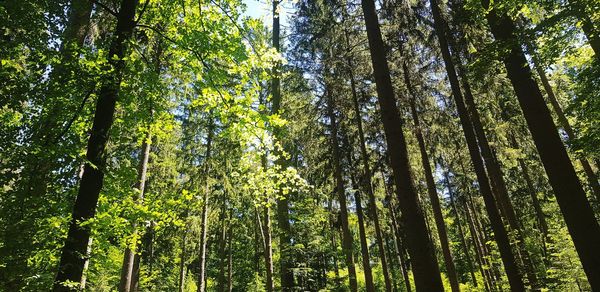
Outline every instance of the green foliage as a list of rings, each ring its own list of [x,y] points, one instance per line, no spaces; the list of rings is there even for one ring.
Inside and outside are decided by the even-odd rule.
[[[140,260],[139,290],[143,291],[196,291],[202,228],[207,232],[207,290],[214,291],[230,277],[233,291],[265,291],[264,232],[271,232],[276,290],[281,288],[281,262],[287,254],[294,276],[294,291],[348,291],[348,271],[341,248],[340,215],[333,174],[330,120],[323,97],[329,90],[334,99],[344,191],[348,196],[357,191],[366,194],[366,182],[374,189],[375,206],[349,199],[348,206],[359,289],[365,288],[355,204],[361,203],[365,210],[365,228],[376,291],[384,290],[384,278],[371,209],[377,210],[384,237],[388,267],[398,291],[405,289],[400,264],[396,241],[406,250],[399,205],[388,165],[388,151],[382,131],[367,41],[358,1],[285,1],[278,6],[281,13],[294,11],[282,27],[282,54],[272,47],[269,24],[246,16],[254,4],[239,0],[140,0],[133,37],[128,38],[114,121],[105,153],[107,165],[93,165],[105,174],[94,219],[77,223],[90,228],[92,234],[85,291],[115,291],[120,281],[124,249],[134,249]],[[71,16],[77,0],[38,1],[24,0],[0,2],[0,291],[48,291],[53,283],[79,188],[100,85],[112,70],[107,55],[113,38],[119,1],[94,1],[79,25]],[[468,156],[432,30],[428,1],[385,1],[380,8],[381,27],[388,46],[388,60],[405,129],[412,172],[446,287],[450,286],[431,209],[415,129],[423,133],[462,291],[482,291],[489,271],[496,287],[509,288],[499,253]],[[535,270],[549,291],[589,290],[586,277],[543,170],[533,142],[499,58],[507,53],[507,45],[491,40],[480,0],[441,2],[453,34],[460,44],[454,55],[464,71],[463,82],[470,82],[484,129],[503,174]],[[533,66],[543,68],[578,137],[567,142],[573,158],[600,159],[600,65],[582,30],[582,17],[564,1],[491,1],[494,8],[510,12],[522,33],[514,41],[525,48]],[[360,150],[357,120],[361,120],[371,178],[363,178],[366,168]],[[281,108],[273,114],[272,77],[281,79]],[[422,128],[414,128],[407,103],[409,94],[414,94]],[[582,0],[587,16],[597,26],[600,15],[593,0]],[[139,187],[144,144],[150,147],[144,191]],[[547,236],[542,235],[532,195],[536,197],[549,227]],[[287,204],[290,229],[286,230],[276,221],[281,204]],[[407,65],[414,92],[404,83],[403,65]],[[271,210],[271,230],[264,227],[264,210]],[[524,179],[523,164],[529,170],[531,181]],[[280,242],[285,231],[292,245]],[[355,112],[352,94],[356,93],[359,105]],[[203,221],[202,207],[207,207],[207,222]],[[82,30],[83,40],[72,32]],[[393,231],[392,220],[401,227]]]

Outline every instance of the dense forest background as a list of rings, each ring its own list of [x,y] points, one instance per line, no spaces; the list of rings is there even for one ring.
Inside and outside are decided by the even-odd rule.
[[[600,0],[328,0],[266,1],[273,15],[265,19],[250,18],[242,0],[1,0],[0,5],[0,290],[5,291],[514,291],[600,291],[600,183]],[[290,15],[282,26],[279,15],[284,6]]]

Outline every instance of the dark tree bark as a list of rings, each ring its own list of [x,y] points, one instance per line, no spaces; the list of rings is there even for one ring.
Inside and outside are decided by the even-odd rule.
[[[341,156],[338,139],[338,128],[334,111],[334,102],[331,88],[326,88],[327,102],[327,114],[330,120],[330,139],[332,155],[332,162],[334,169],[334,176],[336,185],[335,190],[340,206],[340,216],[339,216],[342,229],[342,247],[345,257],[346,265],[348,269],[348,274],[351,291],[356,292],[358,289],[356,273],[353,254],[353,239],[349,227],[348,218],[347,203],[342,174]]]
[[[551,106],[557,116],[559,123],[567,135],[568,141],[572,141],[576,139],[576,135],[567,118],[561,106],[560,105],[552,87],[550,84],[545,72],[538,64],[535,64],[535,69],[539,76]],[[585,158],[578,158],[581,164],[587,179],[589,186],[597,201],[600,202],[600,185],[598,178],[589,161]]]
[[[88,143],[86,157],[88,161],[85,165],[79,191],[73,209],[72,217],[64,247],[62,248],[61,257],[53,288],[54,291],[68,291],[69,289],[62,284],[66,281],[80,282],[85,261],[81,255],[85,255],[90,235],[89,227],[79,224],[94,217],[100,191],[103,185],[104,169],[106,159],[105,150],[113,120],[120,87],[120,82],[125,64],[123,60],[126,49],[126,42],[132,34],[134,26],[134,18],[138,0],[122,0],[114,36],[108,54],[108,63],[112,69],[111,73],[107,75],[103,81],[98,97],[91,133]]]
[[[416,136],[420,152],[423,169],[425,176],[428,194],[433,212],[435,222],[441,247],[448,278],[450,282],[452,292],[459,292],[459,282],[448,239],[447,231],[442,212],[437,191],[430,164],[429,157],[427,152],[424,138],[422,133],[415,100],[416,94],[411,82],[410,77],[409,69],[405,61],[403,63],[403,72],[405,85],[407,86],[410,96],[409,101],[411,113],[415,129],[414,131]]]
[[[592,6],[587,9],[586,4],[584,0],[569,0],[568,3],[569,7],[574,14],[575,18],[581,23],[581,27],[587,39],[595,54],[596,60],[600,62],[600,27],[597,26],[597,24],[593,23],[590,17],[589,13],[594,11]]]
[[[405,138],[401,128],[404,123],[397,108],[383,41],[375,8],[374,0],[362,0],[362,5],[369,43],[370,52],[374,73],[382,121],[384,128],[397,195],[402,212],[402,220],[406,229],[408,249],[412,260],[413,272],[417,289],[421,291],[439,291],[444,290],[432,243],[429,238],[422,210],[419,205],[417,193],[412,178]]]
[[[395,214],[394,207],[390,204],[389,208],[390,210],[390,216],[391,216],[390,220],[395,242],[396,251],[398,259],[399,265],[400,270],[402,274],[406,292],[411,292],[411,288],[410,279],[408,271],[408,262],[405,256],[404,247],[402,243],[401,232],[400,234],[399,228],[397,222],[397,217]]]
[[[510,241],[507,232],[500,216],[489,182],[481,156],[479,147],[467,109],[464,103],[462,92],[449,48],[445,29],[447,26],[441,14],[437,0],[429,0],[434,18],[434,27],[439,42],[442,55],[455,102],[467,144],[472,163],[478,180],[481,193],[484,199],[485,205],[494,233],[495,239],[498,245],[504,266],[512,291],[525,291],[525,289],[519,269],[510,245]]]
[[[136,201],[139,205],[143,202],[146,180],[149,156],[150,156],[150,144],[152,137],[150,131],[148,131],[142,144],[142,149],[138,172],[138,178],[136,183],[137,195]],[[131,283],[133,271],[136,252],[135,244],[133,248],[127,247],[124,253],[124,258],[121,271],[121,275],[119,287],[119,292],[129,292],[131,288]],[[138,225],[135,222],[133,225],[134,231]]]
[[[500,165],[493,152],[484,129],[474,98],[468,78],[466,69],[461,60],[461,54],[468,57],[467,46],[467,42],[461,33],[456,33],[457,37],[451,37],[454,35],[446,25],[450,47],[454,55],[459,75],[461,79],[464,91],[464,98],[479,146],[483,161],[491,182],[492,191],[500,208],[500,212],[503,218],[507,221],[515,239],[512,243],[516,246],[518,263],[521,269],[525,271],[529,284],[532,288],[537,289],[541,288],[537,276],[535,272],[535,268],[525,244],[522,228],[515,211],[509,195]]]
[[[564,146],[538,86],[534,80],[521,46],[513,41],[517,39],[515,23],[505,14],[499,14],[493,6],[486,16],[492,32],[497,41],[509,45],[510,51],[502,57],[510,80],[514,89],[547,174],[569,231],[591,286],[593,290],[600,290],[600,248],[600,228]],[[489,1],[482,0],[483,7],[489,8]]]

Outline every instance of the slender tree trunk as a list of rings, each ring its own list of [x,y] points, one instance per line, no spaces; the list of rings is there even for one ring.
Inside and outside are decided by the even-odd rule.
[[[208,219],[208,211],[210,188],[210,170],[212,143],[214,127],[213,115],[211,111],[209,115],[210,123],[208,127],[206,150],[204,162],[204,169],[205,183],[204,190],[202,194],[202,202],[203,202],[201,214],[200,238],[199,249],[199,270],[197,292],[204,292],[206,288],[205,276],[206,272],[206,259],[207,241]]]
[[[385,234],[385,239],[384,241],[386,249],[386,258],[388,259],[387,264],[388,262],[388,271],[389,271],[392,284],[392,291],[398,291],[398,286],[397,279],[399,279],[398,275],[397,274],[394,270],[394,258],[393,253],[395,249],[394,244],[395,246],[395,241],[393,237],[393,233],[389,234]]]
[[[179,267],[179,285],[178,283],[179,292],[184,292],[185,290],[186,269],[187,269],[186,263],[187,257],[187,244],[186,244],[188,229],[188,225],[186,222],[184,229],[182,237],[181,248],[181,253]]]
[[[521,47],[512,43],[516,36],[516,28],[511,19],[505,14],[498,15],[495,9],[491,9],[486,16],[492,32],[497,41],[511,43],[510,52],[503,56],[508,76],[512,83],[522,110],[552,187],[588,279],[593,290],[600,290],[600,248],[600,226],[596,220],[594,214],[560,137],[538,86],[532,77],[531,71]],[[482,0],[483,6],[489,9],[489,0]]]
[[[255,208],[254,221],[255,222],[254,239],[255,246],[254,261],[255,266],[254,268],[256,273],[260,274],[260,268],[261,250],[261,246],[263,249],[265,245],[264,242],[262,227],[260,220],[260,216],[258,208]]]
[[[221,227],[221,231],[219,240],[218,244],[219,264],[219,275],[217,283],[217,292],[224,292],[227,286],[226,279],[227,281],[227,262],[228,258],[227,251],[228,231],[227,233],[228,227],[226,221],[226,212],[227,208],[225,203],[222,208],[220,217]]]
[[[352,178],[352,182],[354,186],[354,196],[355,200],[356,212],[358,220],[359,234],[362,258],[363,269],[365,280],[366,292],[374,292],[375,288],[373,279],[372,270],[370,264],[370,258],[368,245],[366,237],[365,224],[364,220],[361,195],[357,185],[356,184],[354,178]]]
[[[404,80],[409,92],[410,96],[409,104],[415,129],[415,135],[417,139],[421,157],[421,161],[426,180],[427,189],[436,225],[448,278],[450,282],[451,290],[457,292],[460,290],[458,277],[451,252],[448,239],[447,231],[442,212],[440,203],[429,160],[429,156],[426,149],[424,138],[422,132],[415,101],[416,95],[410,79],[408,66],[404,60],[403,67]]]
[[[364,15],[376,85],[382,121],[386,138],[391,165],[393,171],[397,195],[402,211],[402,220],[406,229],[408,249],[412,260],[414,277],[417,289],[421,291],[439,291],[444,290],[432,243],[429,238],[423,212],[418,203],[418,196],[412,178],[405,138],[401,128],[403,121],[396,106],[396,101],[389,71],[377,14],[373,0],[362,0],[362,8]]]
[[[508,223],[511,229],[515,232],[516,240],[515,244],[518,250],[529,283],[533,289],[539,289],[540,287],[530,255],[525,246],[525,241],[521,225],[517,217],[511,201],[508,192],[501,168],[493,154],[481,122],[481,118],[477,110],[469,83],[463,68],[459,60],[460,73],[463,83],[465,101],[470,115],[473,126],[479,145],[485,166],[491,180],[492,188],[496,200],[500,206],[501,213]]]
[[[461,246],[463,249],[471,277],[475,287],[478,285],[477,280],[475,276],[474,266],[470,255],[469,250],[462,227],[462,225],[457,207],[455,202],[454,193],[449,179],[448,172],[444,172],[444,181],[446,185],[448,192],[448,196],[450,200],[451,205],[456,217],[456,223],[458,231],[461,241]]]
[[[490,222],[494,231],[494,236],[499,248],[504,266],[512,291],[525,291],[525,287],[516,261],[510,245],[510,241],[496,204],[482,160],[480,151],[470,119],[464,102],[462,93],[446,37],[445,27],[447,27],[439,9],[437,0],[430,0],[430,3],[434,18],[434,26],[439,43],[448,76],[462,127],[466,139],[469,152],[474,169],[478,180],[481,193],[483,197]]]
[[[468,224],[471,237],[476,253],[479,264],[480,271],[484,280],[485,285],[489,291],[495,291],[495,282],[494,277],[492,273],[492,267],[486,258],[486,253],[482,246],[483,244],[479,233],[474,223],[467,204],[465,204],[465,212],[467,219]]]
[[[399,229],[397,222],[397,217],[395,214],[394,208],[390,203],[389,209],[390,209],[391,221],[393,232],[395,236],[396,247],[398,255],[398,259],[401,272],[404,280],[405,288],[407,292],[411,292],[411,287],[410,278],[408,272],[408,262],[405,256],[404,249],[402,242],[402,236]]]
[[[152,220],[149,225],[146,229],[144,234],[142,238],[142,242],[145,252],[144,258],[147,259],[147,263],[149,268],[149,272],[152,273],[152,268],[154,252],[153,251],[154,229],[155,224]],[[132,272],[132,277],[130,286],[130,291],[135,292],[139,291],[140,265],[141,259],[142,257],[139,253],[135,253]]]
[[[388,268],[387,259],[384,250],[382,231],[380,225],[375,196],[373,190],[371,180],[372,175],[369,163],[369,159],[366,147],[365,137],[362,122],[355,81],[352,62],[348,58],[348,63],[350,70],[350,81],[352,93],[353,105],[355,116],[355,122],[357,126],[360,146],[361,156],[364,172],[361,178],[363,190],[365,190],[368,196],[369,202],[369,207],[368,211],[373,219],[378,247],[380,253],[380,257],[386,290],[388,292],[392,291],[391,278]]]
[[[270,209],[267,204],[264,208],[264,218],[263,233],[265,245],[264,248],[264,253],[266,273],[266,291],[271,292],[274,290],[273,273],[272,245],[271,226],[271,222]]]
[[[331,88],[327,88],[327,113],[330,120],[330,125],[331,135],[330,139],[332,155],[332,161],[334,169],[334,176],[336,184],[335,190],[340,204],[340,218],[342,230],[342,247],[345,257],[346,265],[348,269],[348,274],[351,291],[356,292],[358,289],[356,273],[353,254],[353,240],[348,221],[347,203],[342,174],[341,156],[338,139],[338,131],[336,119],[334,111],[334,102]]]
[[[402,243],[402,235],[399,228],[396,213],[392,202],[391,202],[393,190],[392,192],[393,186],[389,186],[385,179],[383,185],[385,189],[386,197],[387,207],[390,212],[390,218],[389,223],[391,227],[396,251],[397,255],[397,259],[399,263],[399,268],[403,278],[405,289],[406,292],[411,292],[411,287],[410,280],[408,272],[409,268],[409,264],[405,256],[405,251],[404,246]]]
[[[544,238],[547,236],[548,230],[548,226],[546,221],[545,216],[538,198],[537,193],[532,180],[527,166],[523,158],[519,158],[518,160],[524,180],[525,180],[528,192],[530,195],[536,216],[539,225],[539,229],[542,233]],[[510,135],[512,147],[516,149],[521,149],[514,135]]]
[[[338,264],[337,251],[337,241],[335,237],[336,232],[337,228],[335,226],[335,220],[333,208],[333,199],[330,198],[328,204],[329,214],[329,218],[331,233],[331,243],[333,251],[333,260],[335,276],[335,281],[338,285],[339,287],[340,277]]]
[[[230,292],[233,290],[233,252],[232,248],[233,234],[233,224],[230,224],[229,226],[227,239],[228,241],[228,245],[227,250],[228,248],[227,270],[228,268],[227,277],[227,291]],[[230,221],[231,219],[231,213],[230,215]]]
[[[109,51],[107,59],[112,71],[103,82],[98,97],[92,129],[88,144],[86,157],[88,162],[86,163],[78,194],[73,209],[73,213],[67,237],[61,253],[61,257],[53,289],[55,291],[68,291],[69,289],[62,284],[66,281],[80,282],[85,261],[81,256],[86,252],[90,236],[89,226],[80,226],[80,222],[85,222],[94,217],[100,191],[102,187],[104,175],[105,155],[105,149],[108,139],[109,131],[112,125],[120,87],[120,82],[125,64],[123,60],[126,51],[125,44],[133,32],[135,11],[138,4],[138,0],[123,0],[121,4],[114,36]]]
[[[150,145],[152,137],[150,131],[148,131],[143,141],[140,162],[138,172],[138,177],[135,188],[137,191],[137,198],[135,198],[137,204],[141,204],[143,202],[146,180],[149,156],[150,156]],[[121,271],[121,277],[119,287],[119,292],[129,292],[131,287],[131,283],[136,250],[135,244],[132,246],[127,247],[124,253],[124,258]],[[134,222],[133,227],[134,230],[138,227]],[[134,239],[136,236],[137,232],[134,231]]]
[[[458,41],[449,33],[449,39],[450,47],[455,54],[455,60],[458,67],[458,73],[461,79],[464,91],[464,98],[479,146],[483,161],[491,182],[492,191],[500,208],[500,213],[509,224],[510,228],[514,233],[513,235],[516,239],[513,244],[516,246],[518,263],[525,272],[529,283],[533,289],[539,289],[540,284],[535,272],[535,268],[525,244],[522,228],[515,211],[508,192],[501,168],[493,153],[488,140],[478,111],[467,75],[461,59],[461,53],[468,55],[466,51],[466,41],[463,36],[459,34]],[[450,28],[446,24],[445,28],[450,33]]]

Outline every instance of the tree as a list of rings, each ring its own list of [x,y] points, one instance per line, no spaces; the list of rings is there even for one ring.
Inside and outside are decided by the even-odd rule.
[[[600,252],[595,248],[600,242],[600,228],[566,151],[558,134],[554,123],[538,86],[532,78],[531,70],[527,63],[525,56],[521,47],[514,41],[516,28],[511,19],[504,13],[498,11],[496,7],[490,7],[490,2],[483,0],[482,4],[485,9],[492,8],[486,17],[492,33],[497,40],[507,46],[507,52],[502,55],[508,76],[512,84],[546,171],[572,238],[592,287],[597,287],[596,280],[600,272]]]
[[[494,236],[500,250],[504,267],[506,272],[512,289],[518,291],[524,291],[525,289],[515,258],[510,246],[510,240],[503,224],[489,183],[488,176],[484,167],[478,143],[476,139],[472,124],[464,102],[462,93],[447,41],[446,36],[444,21],[441,15],[437,1],[433,0],[430,3],[434,19],[435,30],[439,43],[447,73],[451,86],[455,102],[459,115],[464,134],[467,142],[472,163],[480,186],[480,190],[485,201],[486,209],[494,231]]]
[[[90,237],[89,228],[80,224],[94,217],[99,194],[103,181],[104,174],[103,169],[105,162],[104,152],[108,141],[108,134],[113,122],[115,107],[117,101],[124,63],[123,58],[126,52],[126,42],[133,32],[134,26],[134,18],[138,4],[136,0],[123,0],[118,14],[114,37],[110,47],[109,54],[110,58],[108,63],[111,68],[111,73],[106,76],[100,89],[91,133],[87,149],[87,160],[81,181],[78,195],[73,208],[73,213],[67,237],[62,252],[58,272],[53,289],[55,291],[65,291],[70,290],[63,284],[68,281],[79,283],[82,276],[84,260],[81,256],[86,254],[88,243]]]
[[[443,290],[442,284],[434,253],[432,244],[428,236],[422,211],[418,203],[417,195],[412,180],[404,136],[400,127],[403,123],[395,103],[394,94],[384,50],[383,43],[373,0],[361,0],[364,15],[375,78],[382,121],[386,135],[386,140],[388,145],[391,164],[394,175],[395,185],[402,212],[402,220],[407,232],[409,254],[413,262],[413,271],[416,286],[421,290]]]

